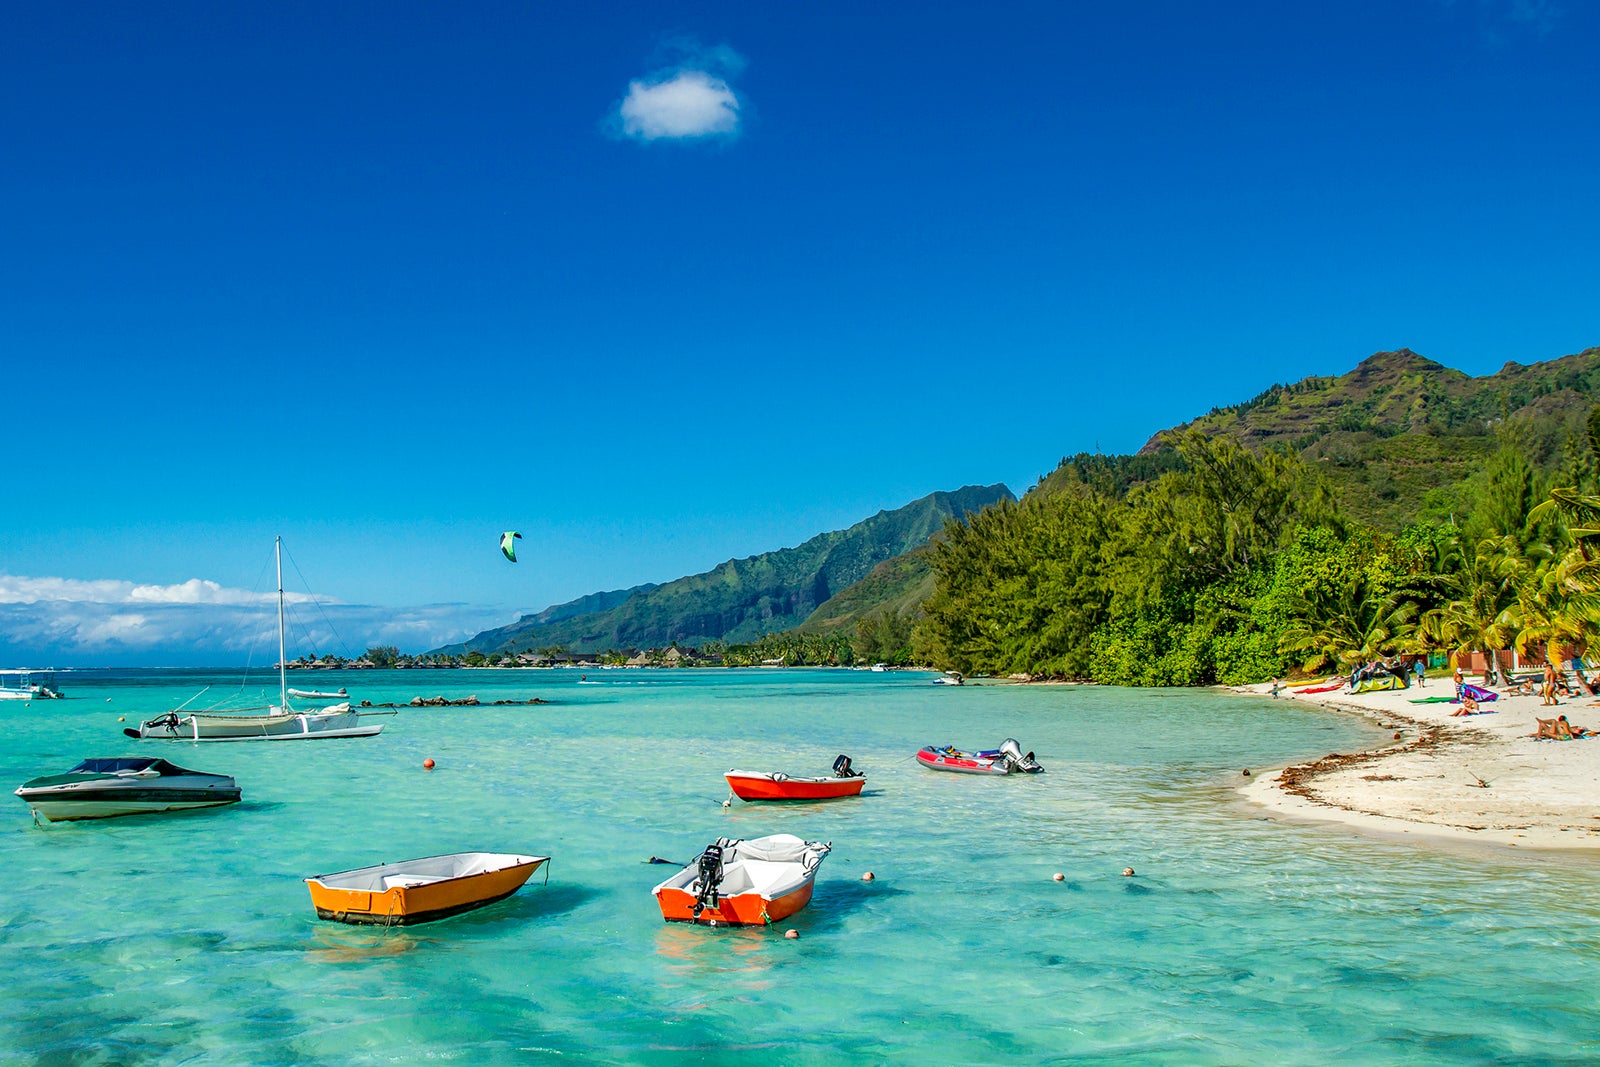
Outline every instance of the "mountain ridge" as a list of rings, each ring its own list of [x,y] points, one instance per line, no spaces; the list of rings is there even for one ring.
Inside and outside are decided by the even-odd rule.
[[[826,531],[796,546],[726,561],[706,572],[662,583],[590,595],[522,617],[508,626],[483,631],[464,642],[433,650],[442,654],[510,652],[557,646],[585,652],[679,644],[696,646],[716,641],[742,643],[800,625],[821,605],[869,574],[877,565],[924,544],[943,529],[946,521],[1015,496],[1001,483],[931,493],[894,510],[885,509],[841,531]]]

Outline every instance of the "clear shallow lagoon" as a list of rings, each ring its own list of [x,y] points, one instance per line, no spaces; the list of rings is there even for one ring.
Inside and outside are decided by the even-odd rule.
[[[1264,819],[1231,799],[1240,770],[1347,749],[1374,739],[1370,726],[1295,706],[1214,692],[1052,687],[933,687],[928,675],[830,671],[594,671],[478,671],[300,673],[300,688],[339,687],[376,702],[434,695],[550,699],[549,705],[403,710],[376,740],[204,745],[126,740],[119,729],[184,701],[210,679],[191,673],[62,674],[67,701],[0,706],[0,781],[10,788],[88,757],[146,753],[239,779],[245,802],[228,809],[36,828],[16,797],[1,819],[0,1061],[44,1064],[223,1063],[837,1062],[1330,1063],[1590,1063],[1600,1056],[1600,865],[1591,859],[1443,851]],[[468,849],[552,854],[551,875],[492,908],[421,927],[383,930],[317,921],[301,878],[366,864]],[[779,831],[833,842],[811,905],[780,930],[715,930],[664,925],[649,890],[672,869],[643,863],[652,854],[686,862],[718,836],[754,837]],[[722,805],[728,767],[823,774],[841,751],[870,776],[865,797],[814,806]],[[991,746],[1008,735],[1035,750],[1047,773],[1013,779],[934,774],[908,759],[921,743]],[[209,697],[239,684],[224,673]]]

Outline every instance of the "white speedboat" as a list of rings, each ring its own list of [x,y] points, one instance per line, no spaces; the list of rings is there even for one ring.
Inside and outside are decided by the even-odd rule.
[[[33,669],[0,669],[0,700],[16,700],[59,699],[62,695],[55,685],[54,671]]]
[[[81,820],[218,806],[239,802],[242,793],[232,777],[188,770],[158,758],[88,758],[64,774],[34,778],[13,792],[48,821]]]
[[[281,540],[280,536],[275,542],[278,582],[278,614],[280,701],[274,706],[228,711],[215,709],[202,712],[187,712],[181,707],[123,731],[127,736],[138,739],[218,741],[325,739],[375,736],[382,731],[382,723],[369,721],[372,716],[393,712],[357,712],[346,702],[305,710],[295,710],[290,703],[290,695],[298,692],[287,688],[284,597],[281,561]]]

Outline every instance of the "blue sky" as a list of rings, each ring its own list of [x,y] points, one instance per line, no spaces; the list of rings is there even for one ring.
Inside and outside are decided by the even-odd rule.
[[[1475,375],[1600,344],[1597,194],[1600,6],[1524,0],[1376,4],[320,4],[12,5],[0,44],[0,355],[10,416],[5,451],[10,504],[0,511],[0,662],[231,663],[261,632],[261,571],[280,532],[337,634],[307,626],[324,652],[392,642],[415,652],[587,592],[673,578],[839,528],[937,489],[1003,481],[1020,493],[1070,452],[1136,450],[1151,433],[1284,380],[1346,371],[1371,352],[1405,346]],[[503,529],[524,533],[515,567],[496,551]]]

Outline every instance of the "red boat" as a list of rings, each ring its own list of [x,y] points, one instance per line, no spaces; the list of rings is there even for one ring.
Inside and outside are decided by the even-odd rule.
[[[1040,773],[1043,769],[1030,752],[1024,756],[1016,740],[1007,738],[998,749],[968,753],[949,747],[924,746],[916,755],[917,762],[928,769],[973,774]]]
[[[732,769],[725,774],[733,794],[746,801],[817,800],[860,795],[865,782],[864,774],[852,770],[849,756],[840,755],[835,761],[833,777],[797,777],[778,772],[752,772]]]

